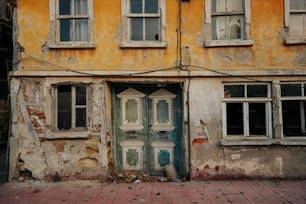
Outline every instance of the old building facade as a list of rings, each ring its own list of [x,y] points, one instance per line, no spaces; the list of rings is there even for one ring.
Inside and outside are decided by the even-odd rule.
[[[33,0],[18,0],[14,25],[15,38],[14,69],[11,75],[11,103],[12,117],[10,147],[10,180],[26,174],[38,179],[73,178],[98,178],[118,175],[129,172],[152,176],[164,175],[165,169],[173,165],[180,177],[188,177],[193,180],[219,178],[306,178],[306,138],[305,133],[306,69],[306,0],[278,0],[262,1],[240,0],[149,0],[46,0],[37,2]]]

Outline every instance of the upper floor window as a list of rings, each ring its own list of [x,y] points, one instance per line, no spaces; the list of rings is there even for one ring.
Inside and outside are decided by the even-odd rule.
[[[272,101],[271,96],[270,86],[267,84],[224,84],[223,114],[223,132],[225,137],[230,138],[262,137],[271,137],[272,133],[271,102]]]
[[[285,3],[285,25],[288,30],[288,32],[286,38],[286,44],[305,44],[306,42],[306,0],[285,0],[284,5]]]
[[[207,29],[207,34],[205,42],[205,46],[209,47],[212,46],[231,46],[248,45],[252,45],[254,41],[249,40],[250,36],[250,0],[206,0],[205,3],[206,20],[205,21],[205,29]]]
[[[66,48],[73,47],[93,47],[93,37],[92,33],[93,15],[93,0],[50,0],[50,34],[48,44],[51,48],[54,47],[62,47]]]
[[[166,47],[165,40],[165,0],[122,0],[122,15],[124,35],[123,41],[121,47]]]
[[[62,130],[86,129],[87,125],[87,90],[86,86],[80,85],[60,85],[55,88],[56,94],[56,99],[55,124],[57,130]]]
[[[283,126],[283,135],[286,137],[305,137],[306,133],[306,123],[305,125],[306,117],[306,82],[299,83],[293,82],[295,83],[281,83],[281,98]]]

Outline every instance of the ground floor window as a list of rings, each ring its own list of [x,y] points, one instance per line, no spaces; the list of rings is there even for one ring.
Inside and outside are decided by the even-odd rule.
[[[60,85],[55,87],[56,93],[56,112],[55,116],[56,120],[55,123],[58,130],[81,129],[87,127],[87,90],[86,86],[80,85]]]
[[[282,83],[281,86],[281,96],[283,127],[283,135],[286,137],[299,136],[297,137],[305,136],[306,133],[305,128],[305,114],[306,102],[305,89],[306,83],[300,83],[302,82],[296,83],[297,82],[293,83]]]
[[[263,137],[267,137],[271,136],[271,125],[272,121],[271,116],[271,93],[269,84],[224,84],[223,113],[223,130],[224,136],[229,137],[254,137],[258,136]]]

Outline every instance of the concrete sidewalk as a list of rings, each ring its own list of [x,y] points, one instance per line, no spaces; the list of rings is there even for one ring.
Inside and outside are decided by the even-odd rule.
[[[270,204],[275,203],[279,204],[286,203],[290,203],[299,204],[306,203],[306,181],[303,180],[299,181],[206,181],[196,182],[196,181],[180,183],[146,183],[116,184],[102,183],[98,181],[71,181],[52,183],[48,183],[37,181],[27,181],[23,183],[11,182],[0,186],[0,204],[25,204],[72,203],[74,204],[85,203],[96,204],[94,203],[106,204],[111,203],[115,204],[136,203],[169,203],[174,204],[219,203],[268,203]]]

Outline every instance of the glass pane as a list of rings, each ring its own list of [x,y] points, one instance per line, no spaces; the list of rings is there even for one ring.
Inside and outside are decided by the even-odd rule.
[[[130,0],[130,12],[133,13],[142,13],[142,0]]]
[[[246,86],[242,85],[225,85],[224,88],[224,96],[225,98],[238,97],[244,97],[244,87]]]
[[[306,19],[306,18],[305,14],[301,14],[301,13],[299,14],[291,14],[290,17],[289,28],[289,32],[290,36],[303,36],[304,34],[304,30],[305,28],[303,26]]]
[[[75,0],[75,14],[78,15],[87,15],[88,11],[88,5],[87,0]]]
[[[264,103],[249,103],[249,127],[250,135],[266,135],[266,107],[265,109],[266,104]]]
[[[244,1],[242,0],[216,0],[212,1],[212,11],[215,12],[229,12],[238,11],[243,12],[244,10]]]
[[[169,120],[169,108],[168,104],[166,100],[161,100],[156,104],[157,108],[156,106],[157,116],[157,121],[160,123],[167,123]]]
[[[140,41],[144,40],[143,39],[143,18],[132,18],[130,19],[131,21],[131,40]]]
[[[128,99],[125,105],[126,105],[126,111],[125,109],[126,113],[126,118],[124,119],[128,121],[128,123],[134,123],[138,121],[138,110],[137,105],[138,107],[137,101],[134,99]]]
[[[155,41],[159,41],[159,18],[146,18],[145,21],[145,27],[146,31],[145,40]]]
[[[71,86],[67,85],[63,85],[58,87],[58,94],[57,98],[58,102],[57,106],[58,112],[58,123],[57,125],[58,129],[70,129],[71,127],[71,96],[72,98],[71,91]]]
[[[244,10],[244,0],[227,0],[227,4],[226,7],[227,5],[226,11],[230,12],[234,11],[236,12],[238,11],[243,12]]]
[[[242,30],[244,19],[244,17],[242,16],[215,16],[213,17],[212,18],[213,38],[213,40],[238,39],[242,39],[243,37]]]
[[[75,37],[74,41],[86,41],[90,40],[88,38],[88,19],[79,19],[75,20]]]
[[[302,92],[302,89],[301,84],[281,84],[281,96],[301,96]]]
[[[138,162],[139,163],[138,159],[139,161],[139,154],[136,149],[129,149],[126,153],[126,161],[129,166],[137,166]]]
[[[226,105],[227,123],[227,135],[242,135],[244,134],[243,127],[243,104],[241,103],[227,103]]]
[[[267,97],[268,95],[267,85],[247,85],[247,97]]]
[[[158,13],[158,0],[145,0],[145,13]]]
[[[59,0],[59,14],[62,15],[70,15],[71,13],[71,0]]]
[[[77,86],[76,89],[76,105],[86,105],[86,87],[82,86]]]
[[[71,32],[70,27],[72,23],[73,22],[68,19],[61,19],[60,22],[60,41],[71,41]]]
[[[304,118],[305,121],[305,106],[306,103],[303,101],[283,101],[282,104],[283,127],[283,132],[285,136],[301,136],[305,135],[305,122],[304,120],[304,124],[302,124],[301,116],[302,117]]]
[[[290,0],[290,9],[298,10],[301,9],[306,9],[305,0]]]
[[[158,154],[158,164],[162,167],[167,166],[165,165],[170,164],[170,153],[166,150],[160,150]]]
[[[86,108],[77,108],[76,111],[76,125],[74,126],[79,127],[86,127]]]

